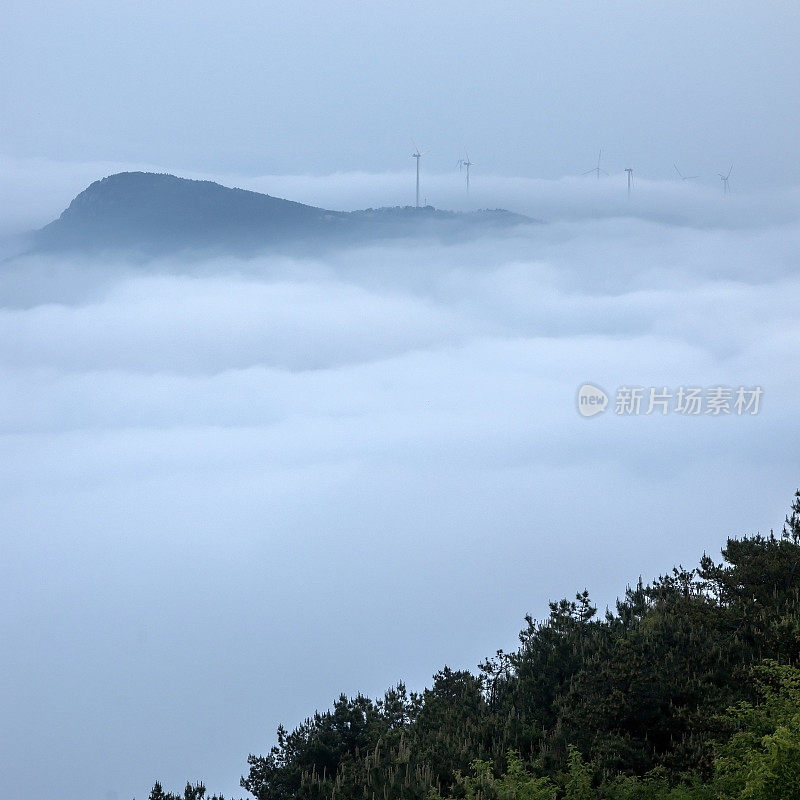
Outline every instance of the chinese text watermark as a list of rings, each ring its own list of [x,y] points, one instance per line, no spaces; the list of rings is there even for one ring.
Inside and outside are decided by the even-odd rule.
[[[617,389],[614,402],[611,406],[615,414],[620,416],[657,415],[677,414],[687,416],[757,415],[759,411],[763,394],[762,386],[740,387],[717,386],[708,387],[682,386],[672,389],[661,387],[622,386]],[[577,409],[583,417],[590,417],[605,411],[610,404],[609,396],[598,386],[588,383],[579,387],[577,395]]]

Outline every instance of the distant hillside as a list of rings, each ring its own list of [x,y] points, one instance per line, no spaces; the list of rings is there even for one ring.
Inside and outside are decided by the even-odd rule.
[[[252,252],[273,246],[357,241],[363,239],[424,235],[433,235],[447,238],[473,235],[486,228],[532,222],[529,218],[502,210],[459,213],[412,207],[374,209],[352,212],[332,211],[241,189],[224,187],[214,182],[185,179],[166,174],[133,172],[115,174],[93,183],[76,197],[58,219],[36,233],[35,248],[53,251],[73,250],[86,251],[131,250],[147,253],[210,249],[229,252]]]

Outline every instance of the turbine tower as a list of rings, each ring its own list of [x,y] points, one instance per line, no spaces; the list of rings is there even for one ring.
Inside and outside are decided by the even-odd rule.
[[[416,159],[416,208],[419,208],[419,189],[420,167],[420,158],[428,151],[420,151],[419,147],[412,141],[416,150],[411,156]]]
[[[598,155],[598,159],[597,166],[583,173],[583,175],[588,175],[596,172],[597,179],[599,180],[600,174],[601,172],[606,175],[609,175],[606,171],[601,169],[600,165],[602,153],[602,150],[600,150]]]
[[[682,181],[693,180],[691,179],[695,179],[699,176],[685,176],[681,173],[676,164],[673,164],[674,168],[676,172],[679,176]]]
[[[729,178],[732,171],[733,165],[732,163],[726,176],[721,173],[718,174],[723,184],[723,192],[726,196],[730,192],[729,185]]]
[[[631,193],[631,189],[633,181],[633,168],[626,168],[625,171],[627,174],[627,193],[628,199],[630,199]]]
[[[470,167],[474,165],[474,162],[471,162],[468,153],[466,153],[466,159],[460,159],[457,164],[461,172],[462,168],[466,170],[466,191],[469,195],[470,181]]]

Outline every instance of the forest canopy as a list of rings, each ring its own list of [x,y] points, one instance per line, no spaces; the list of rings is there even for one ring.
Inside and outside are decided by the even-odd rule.
[[[550,604],[550,615],[542,621],[528,617],[513,652],[498,651],[474,672],[442,668],[422,693],[411,692],[400,682],[379,698],[340,696],[327,711],[315,713],[290,732],[280,725],[276,742],[266,755],[250,755],[241,786],[258,800],[586,800],[593,798],[667,800],[733,799],[778,800],[800,797],[800,496],[798,490],[781,533],[728,539],[719,562],[706,554],[692,570],[678,566],[651,583],[629,586],[614,608],[600,616],[586,591]],[[181,800],[156,784],[149,800]],[[204,798],[205,787],[187,785],[183,797],[190,800]]]

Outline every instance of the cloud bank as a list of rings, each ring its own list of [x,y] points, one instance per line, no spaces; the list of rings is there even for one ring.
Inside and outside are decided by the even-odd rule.
[[[798,192],[720,197],[716,188],[642,182],[629,205],[621,183],[502,181],[475,192],[550,222],[505,236],[443,247],[417,242],[339,250],[312,260],[277,257],[185,263],[67,262],[28,257],[4,264],[0,281],[0,505],[3,509],[2,609],[4,729],[0,737],[9,765],[3,796],[144,797],[155,778],[175,787],[199,777],[215,790],[235,795],[248,752],[268,749],[278,722],[293,724],[343,691],[376,693],[400,678],[418,689],[441,664],[470,667],[498,647],[512,647],[524,614],[545,615],[548,600],[588,587],[599,604],[611,603],[626,582],[717,550],[726,536],[779,526],[798,477],[800,375],[794,367],[800,332]],[[585,420],[576,413],[575,390],[588,380],[613,392],[618,386],[762,386],[765,398],[756,416],[604,415]],[[378,205],[378,192],[400,198],[409,176],[346,176],[330,178],[251,178],[248,187],[334,207]],[[44,215],[47,203],[32,193],[25,220]]]
[[[621,168],[600,180],[578,174],[567,174],[558,179],[511,177],[475,166],[471,173],[471,191],[467,195],[464,174],[455,169],[443,171],[422,166],[421,200],[441,208],[467,211],[482,208],[506,208],[547,222],[625,217],[634,217],[672,225],[730,228],[791,224],[800,215],[800,190],[796,187],[754,191],[733,172],[730,179],[731,194],[724,198],[718,174],[708,171],[695,181],[655,179],[636,170],[631,198],[627,196],[627,175]],[[208,180],[326,208],[346,210],[415,204],[415,172],[410,157],[407,169],[388,172],[339,172],[331,174],[277,174],[253,175],[222,171],[206,172],[175,170],[156,163],[115,161],[67,162],[0,155],[0,198],[6,210],[0,225],[0,236],[22,233],[43,226],[57,217],[77,194],[92,182],[113,173],[128,171],[169,172],[185,178]]]

